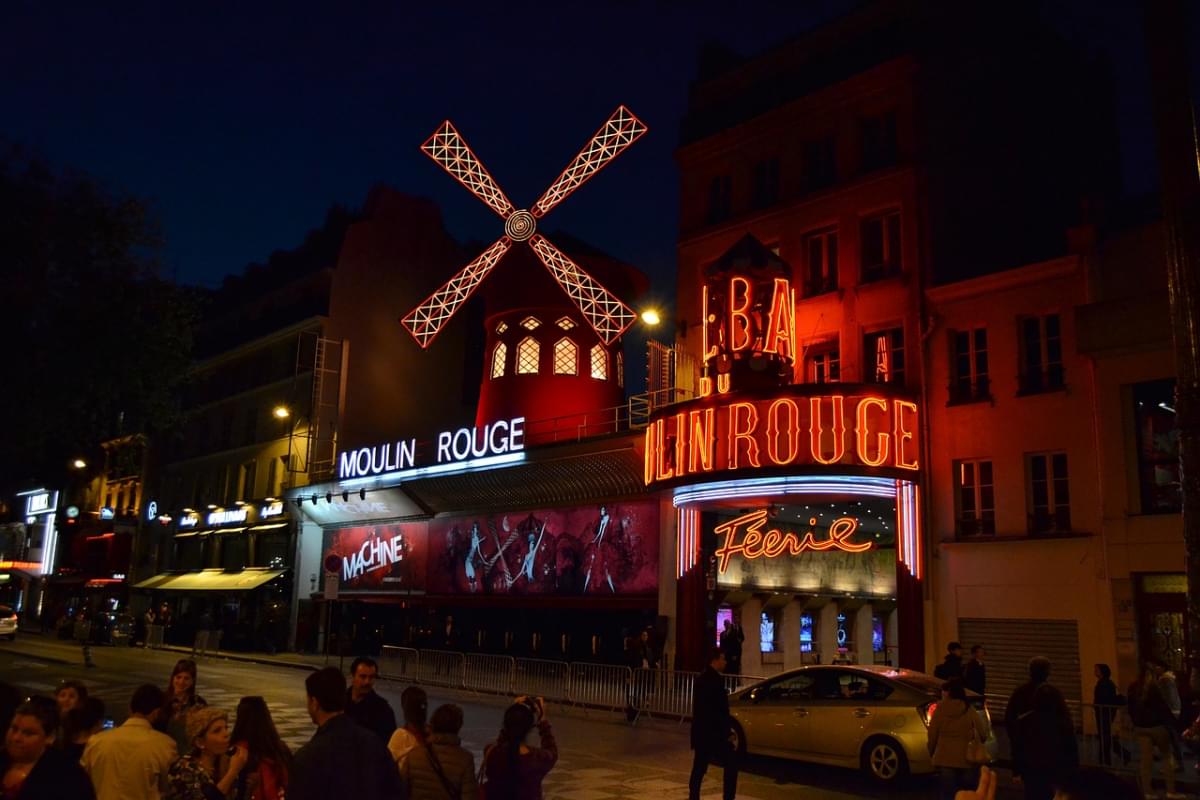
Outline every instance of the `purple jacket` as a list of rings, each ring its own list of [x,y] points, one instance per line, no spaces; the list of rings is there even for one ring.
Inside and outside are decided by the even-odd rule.
[[[503,739],[487,749],[484,756],[488,800],[542,800],[542,780],[554,766],[558,757],[557,747],[549,722],[543,721],[538,724],[541,745],[517,756],[515,774],[510,759],[510,752]]]

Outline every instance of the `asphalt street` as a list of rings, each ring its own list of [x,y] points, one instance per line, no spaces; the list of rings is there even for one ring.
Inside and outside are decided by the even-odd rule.
[[[691,761],[686,725],[673,720],[643,719],[632,727],[618,714],[552,705],[548,710],[560,748],[560,762],[545,783],[547,800],[602,800],[625,797],[653,797],[657,800],[684,800]],[[147,681],[165,686],[172,666],[183,653],[135,648],[94,647],[95,669],[85,669],[77,645],[23,633],[15,643],[0,643],[0,679],[29,691],[50,694],[61,679],[78,678],[103,700],[118,725],[124,719],[127,700],[136,686]],[[295,749],[308,740],[314,728],[305,711],[304,670],[291,667],[209,658],[200,660],[198,690],[210,704],[233,710],[240,696],[264,695],[285,741]],[[883,790],[853,771],[753,757],[744,766],[739,782],[738,798],[812,798],[816,800],[847,800],[851,798],[935,798],[935,784],[928,777],[914,778],[898,790]],[[445,702],[456,702],[465,709],[464,745],[479,756],[483,746],[495,738],[505,703],[503,699],[431,688],[430,710]],[[380,680],[376,687],[397,711],[404,684]],[[720,798],[720,770],[712,767],[704,787],[704,798]]]

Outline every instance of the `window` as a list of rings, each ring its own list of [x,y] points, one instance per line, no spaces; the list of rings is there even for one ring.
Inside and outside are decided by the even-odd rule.
[[[730,175],[719,175],[712,178],[710,182],[706,222],[710,224],[718,223],[728,218],[731,214],[732,189]]]
[[[884,653],[886,648],[885,635],[885,627],[883,618],[878,615],[872,615],[872,649],[873,653]]]
[[[815,679],[812,673],[805,672],[801,674],[774,681],[755,691],[754,701],[784,705],[799,705],[812,699]]]
[[[229,474],[228,466],[222,466],[217,469],[215,483],[213,489],[213,497],[209,502],[220,504],[224,504],[229,502],[227,496],[228,492]]]
[[[897,161],[897,126],[896,113],[892,111],[881,115],[865,119],[860,122],[861,163],[863,171],[868,171],[894,165]]]
[[[1175,409],[1176,382],[1171,379],[1133,385],[1134,414],[1136,431],[1138,470],[1141,493],[1141,512],[1146,513],[1163,513],[1180,512],[1182,505],[1179,447],[1180,442]]]
[[[624,373],[623,352],[617,351],[615,358],[615,370],[618,387],[624,388]]]
[[[760,619],[760,653],[771,653],[782,652],[777,640],[778,618],[778,610],[773,609],[762,611]]]
[[[957,489],[956,496],[956,531],[958,535],[966,537],[978,535],[995,535],[995,510],[993,472],[991,460],[968,460],[954,462],[955,477]]]
[[[527,337],[518,344],[515,370],[516,374],[537,374],[539,367],[540,344],[533,337]]]
[[[838,253],[836,227],[807,235],[804,239],[804,252],[806,260],[806,275],[805,296],[813,296],[836,290],[838,282],[837,261]]]
[[[1060,319],[1058,313],[1025,318],[1020,321],[1021,340],[1020,393],[1024,394],[1063,389],[1064,383]]]
[[[816,641],[815,636],[815,623],[814,616],[810,613],[802,613],[800,619],[800,652],[805,653],[813,652]]]
[[[836,149],[834,136],[830,136],[808,142],[804,146],[804,153],[803,176],[805,188],[811,192],[831,186],[836,180]]]
[[[268,461],[268,471],[267,478],[266,495],[272,497],[278,496],[281,490],[280,479],[281,472],[280,467],[280,461],[276,458],[270,458]]]
[[[892,383],[904,385],[905,380],[905,365],[903,329],[895,328],[866,334],[864,338],[863,360],[865,381],[871,383]]]
[[[983,328],[969,330],[952,331],[951,336],[951,381],[949,389],[951,403],[966,403],[989,399],[989,387],[987,351],[987,331]]]
[[[244,532],[233,534],[223,534],[219,536],[221,552],[221,566],[227,570],[237,570],[249,566],[249,536]]]
[[[576,327],[576,323],[568,317],[564,316],[556,321],[556,324],[561,330],[568,331]]]
[[[560,375],[577,375],[578,346],[569,339],[564,338],[555,343],[554,350],[554,362],[553,373]]]
[[[901,270],[900,239],[900,215],[898,211],[892,211],[864,219],[861,228],[861,281],[866,282],[882,279],[900,274]]]
[[[591,349],[590,355],[591,375],[592,379],[606,380],[608,376],[608,354],[602,345],[598,344]]]
[[[840,357],[839,350],[836,340],[811,346],[807,352],[806,379],[812,383],[831,383],[840,381]]]
[[[836,633],[837,646],[840,651],[846,651],[850,646],[850,635],[847,625],[848,619],[845,613],[839,612],[836,617],[837,628]]]
[[[1071,530],[1069,504],[1069,488],[1067,464],[1067,455],[1063,453],[1030,454],[1027,458],[1028,484],[1028,527],[1031,534]]]
[[[539,320],[532,316],[528,316],[521,321],[520,326],[528,331],[532,331],[538,328],[541,324]]]
[[[780,163],[778,158],[771,158],[756,162],[753,168],[752,206],[757,209],[770,207],[778,201],[780,180]]]
[[[256,495],[256,481],[257,477],[256,472],[257,466],[255,461],[250,461],[242,465],[241,470],[241,475],[240,488],[237,499],[242,500],[253,499]]]
[[[505,376],[505,363],[507,355],[507,345],[503,342],[499,342],[494,348],[491,367],[491,378],[494,379]]]
[[[254,566],[276,569],[284,569],[289,561],[290,554],[289,550],[290,536],[285,531],[284,533],[274,531],[255,534],[254,545]]]
[[[507,331],[509,327],[507,323],[502,321],[497,325],[495,330],[497,335],[503,334]]]

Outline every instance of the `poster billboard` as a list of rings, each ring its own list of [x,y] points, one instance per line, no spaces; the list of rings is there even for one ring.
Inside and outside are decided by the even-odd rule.
[[[325,531],[322,563],[338,565],[339,591],[343,593],[368,592],[402,593],[423,591],[427,559],[426,522],[343,528]]]
[[[616,595],[647,595],[657,593],[659,550],[658,501],[651,499],[571,508],[508,512],[448,517],[429,521],[428,592],[434,594],[593,596]]]

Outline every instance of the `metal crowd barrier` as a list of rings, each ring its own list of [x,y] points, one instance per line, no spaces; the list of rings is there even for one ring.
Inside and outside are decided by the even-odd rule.
[[[514,659],[510,656],[479,654],[468,654],[463,657],[463,689],[478,692],[509,695],[513,694]]]
[[[513,689],[515,694],[525,694],[542,697],[548,702],[569,703],[570,665],[566,662],[536,659],[516,658],[514,662]]]
[[[419,651],[411,648],[384,645],[382,649],[379,661],[381,677],[398,681],[417,681],[418,674]]]
[[[424,650],[419,653],[417,665],[417,682],[429,685],[440,686],[451,688],[463,688],[464,660],[464,653],[442,651]]]
[[[604,708],[613,711],[625,708],[630,704],[629,692],[633,673],[629,667],[584,663],[570,663],[569,670],[568,697],[572,704],[588,707]]]
[[[164,642],[165,626],[155,624],[147,625],[145,644],[147,648],[163,648]]]

